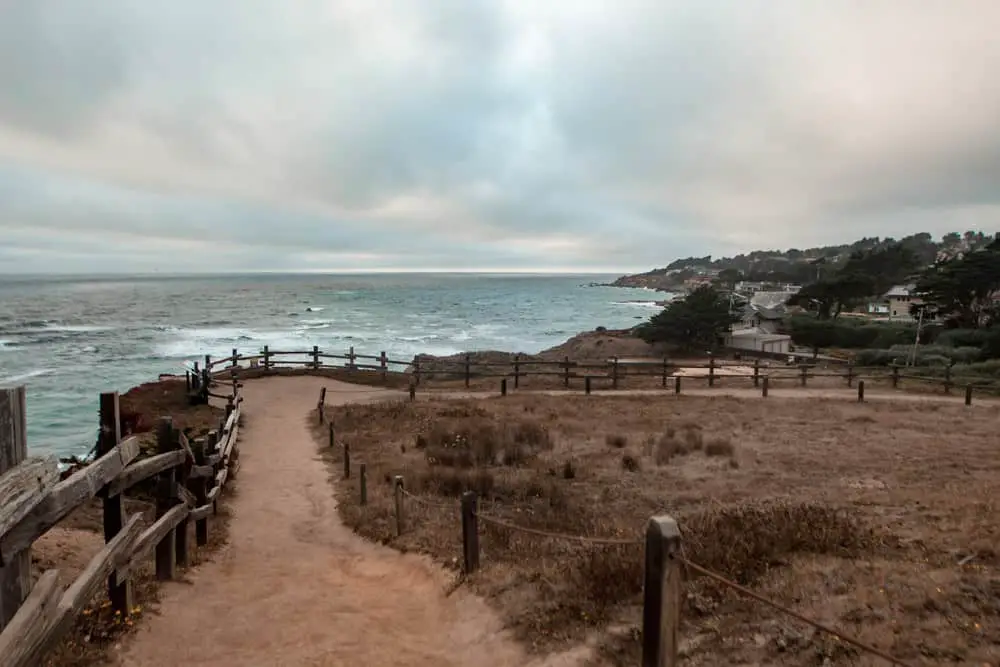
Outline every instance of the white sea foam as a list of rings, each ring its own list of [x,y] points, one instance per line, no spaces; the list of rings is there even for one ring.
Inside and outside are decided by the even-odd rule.
[[[32,378],[41,376],[52,372],[52,369],[39,369],[32,371],[10,376],[0,376],[0,384],[16,384]]]

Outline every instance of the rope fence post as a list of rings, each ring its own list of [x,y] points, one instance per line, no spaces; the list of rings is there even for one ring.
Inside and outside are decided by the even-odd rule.
[[[642,667],[675,667],[678,663],[678,641],[681,606],[682,602],[680,561],[681,539],[679,528],[675,520],[667,515],[650,518],[647,525],[645,547]]]
[[[859,403],[863,403],[865,399],[864,400],[865,388],[865,384],[864,380],[859,380],[858,385],[858,393],[857,400]]]
[[[585,375],[585,394],[590,396],[591,392],[591,376],[587,375],[586,377]]]
[[[500,382],[500,393],[503,398],[507,395],[507,379],[503,378]]]
[[[761,394],[763,398],[767,398],[769,391],[769,376],[765,375],[762,380]]]
[[[403,504],[402,500],[403,494],[403,475],[396,475],[393,479],[394,511],[395,513],[396,533],[397,537],[402,535],[404,527]]]
[[[965,406],[972,406],[972,398],[973,388],[971,384],[966,385],[965,400]]]
[[[367,506],[367,476],[366,463],[362,462],[359,466],[359,491],[360,495],[359,502],[361,506]]]
[[[713,353],[709,352],[709,367],[708,384],[709,388],[714,387],[715,381],[715,357]]]
[[[674,391],[675,395],[680,395],[682,390],[682,379],[680,375],[676,375],[675,378],[674,387]]]
[[[473,573],[479,569],[480,550],[479,544],[477,508],[477,494],[473,491],[465,491],[461,497],[461,517],[463,548],[464,570],[465,575]]]
[[[343,473],[344,479],[349,479],[351,474],[350,451],[350,445],[346,441],[343,445],[344,454],[343,457]]]

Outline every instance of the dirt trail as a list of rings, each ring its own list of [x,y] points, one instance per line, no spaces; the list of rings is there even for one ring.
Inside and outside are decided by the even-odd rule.
[[[165,585],[158,614],[145,619],[135,636],[126,641],[117,658],[118,664],[148,667],[182,665],[240,665],[245,667],[289,665],[446,666],[521,667],[532,664],[519,645],[502,631],[500,621],[486,603],[461,589],[445,598],[449,577],[426,559],[363,541],[340,523],[326,466],[318,457],[306,420],[322,386],[328,386],[327,403],[339,404],[395,395],[320,378],[278,377],[246,382],[245,428],[241,430],[241,468],[237,491],[230,501],[233,512],[229,544],[212,561],[188,572],[188,581]],[[563,664],[567,655],[536,664]]]

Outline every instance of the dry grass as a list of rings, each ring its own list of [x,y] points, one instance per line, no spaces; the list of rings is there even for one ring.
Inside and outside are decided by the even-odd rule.
[[[641,537],[648,517],[667,512],[680,522],[687,556],[772,598],[915,662],[997,663],[1000,640],[1000,528],[992,501],[1000,487],[1000,453],[995,446],[995,418],[991,409],[920,403],[859,403],[831,400],[744,400],[722,397],[565,397],[516,395],[505,398],[344,406],[328,410],[356,460],[368,462],[370,505],[358,507],[356,479],[336,485],[344,520],[362,535],[405,549],[425,552],[458,569],[461,551],[457,496],[469,489],[480,495],[482,568],[467,584],[496,603],[511,628],[538,651],[549,650],[597,634],[607,662],[638,665],[642,569]],[[701,577],[688,579],[682,644],[688,664],[873,664],[825,638],[807,633],[775,612],[742,599]],[[627,546],[594,546],[512,532],[485,517],[546,531],[637,541]],[[398,473],[425,504],[406,501],[407,531],[395,538],[390,479]]]

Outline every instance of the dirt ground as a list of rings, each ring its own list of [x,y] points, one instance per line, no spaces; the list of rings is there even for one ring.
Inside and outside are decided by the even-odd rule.
[[[329,480],[330,471],[317,454],[310,428],[320,387],[328,387],[327,400],[332,405],[400,394],[347,385],[320,377],[274,377],[246,382],[241,449],[240,491],[230,504],[234,515],[228,544],[214,561],[190,572],[186,582],[163,585],[158,615],[147,620],[117,654],[117,664],[150,667],[173,665],[343,665],[482,666],[570,665],[562,655],[544,663],[529,661],[488,605],[465,589],[449,594],[453,583],[449,574],[419,554],[403,554],[360,538],[340,521]]]
[[[740,395],[564,396],[528,394],[455,401],[422,394],[417,402],[327,406],[339,442],[349,442],[354,461],[367,463],[369,505],[360,508],[357,476],[335,483],[341,517],[361,534],[404,551],[419,551],[458,571],[461,551],[457,496],[470,489],[480,493],[483,568],[465,584],[489,600],[514,634],[541,655],[575,646],[593,647],[595,664],[639,664],[642,546],[596,547],[520,533],[486,521],[485,516],[532,529],[638,541],[650,516],[666,513],[679,520],[689,558],[795,610],[915,664],[1000,665],[1000,522],[996,498],[1000,483],[1000,452],[996,445],[997,404],[981,402],[967,409],[957,397],[946,404],[932,396],[882,395],[860,405],[844,390],[815,390],[806,394],[789,386],[765,400],[745,389]],[[688,572],[680,649],[688,664],[880,665],[881,660]],[[390,479],[402,474],[407,488],[404,535],[395,537]],[[313,427],[323,449],[327,432]],[[340,461],[340,444],[328,456]]]

